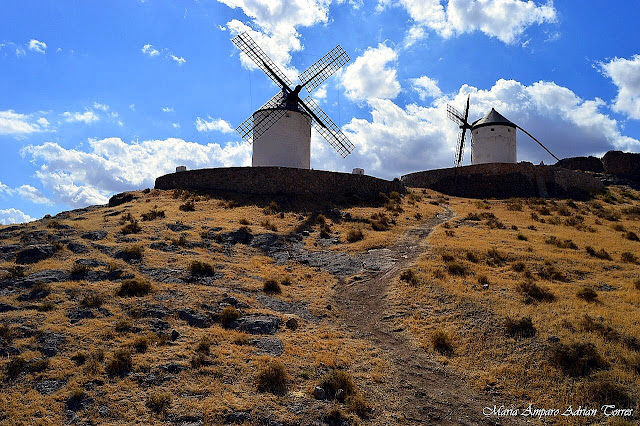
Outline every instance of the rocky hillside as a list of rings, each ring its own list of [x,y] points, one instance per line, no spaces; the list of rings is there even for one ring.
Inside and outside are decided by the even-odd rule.
[[[0,395],[0,423],[149,424],[476,424],[486,422],[481,408],[498,404],[596,404],[606,402],[637,408],[640,379],[640,278],[638,271],[640,201],[638,192],[617,186],[598,199],[587,202],[532,200],[485,201],[443,197],[433,191],[413,190],[406,195],[382,193],[376,205],[357,204],[334,206],[312,200],[218,198],[181,191],[146,190],[114,198],[111,204],[67,212],[24,225],[0,226],[0,366],[3,391]]]

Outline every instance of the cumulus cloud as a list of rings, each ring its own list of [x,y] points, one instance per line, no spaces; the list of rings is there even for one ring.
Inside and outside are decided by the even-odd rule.
[[[62,114],[66,122],[72,123],[73,122],[83,122],[89,124],[95,121],[99,121],[99,116],[92,111],[86,111],[83,113],[78,112],[72,113],[68,111]]]
[[[614,111],[626,114],[629,118],[640,119],[640,55],[636,54],[631,59],[619,58],[616,57],[607,63],[599,63],[600,68],[605,75],[611,79],[618,89],[618,93],[613,103],[613,107]]]
[[[151,57],[158,56],[160,53],[157,49],[153,48],[154,47],[150,44],[145,44],[142,48],[141,50],[143,54],[145,54]]]
[[[411,79],[412,87],[418,94],[419,98],[424,101],[428,98],[435,98],[440,97],[442,93],[438,85],[438,81],[430,78],[427,76],[422,76],[415,79]]]
[[[31,39],[28,44],[28,49],[35,52],[43,54],[47,53],[46,52],[47,46],[45,42],[40,41],[33,39]]]
[[[164,107],[163,106],[162,111],[166,113],[173,112],[174,112],[174,109],[170,107]]]
[[[7,110],[5,111],[0,111],[0,135],[12,135],[17,136],[39,132],[46,131],[50,123],[43,117],[35,119],[33,114],[28,115],[16,113],[12,110]]]
[[[93,107],[95,109],[101,110],[106,112],[107,111],[109,110],[109,106],[96,102],[94,102]]]
[[[394,63],[397,59],[398,55],[396,51],[381,42],[376,48],[369,47],[362,56],[358,57],[352,64],[347,67],[341,75],[341,82],[346,90],[346,96],[353,101],[358,101],[376,98],[381,99],[391,99],[396,97],[402,88],[397,80],[397,72],[395,68],[389,66],[390,63]]]
[[[35,175],[47,190],[51,191],[53,200],[74,207],[106,203],[112,193],[153,186],[156,177],[172,172],[176,165],[187,165],[190,169],[221,166],[248,166],[251,161],[251,145],[247,143],[229,143],[223,147],[215,142],[205,145],[173,138],[162,140],[151,140],[138,143],[127,143],[118,138],[109,138],[98,140],[89,140],[89,153],[76,149],[66,149],[53,142],[47,142],[41,145],[29,145],[21,150],[22,156],[29,156],[39,167]]]
[[[0,224],[5,225],[23,223],[32,221],[36,219],[26,214],[20,210],[13,208],[7,209],[0,209]]]
[[[40,204],[51,204],[50,200],[46,197],[36,188],[32,186],[24,184],[26,185],[22,185],[15,190],[15,193],[20,197],[25,200]]]
[[[622,134],[620,124],[601,111],[606,104],[600,99],[584,100],[569,89],[550,82],[539,81],[528,86],[516,81],[500,79],[489,90],[463,85],[455,95],[442,95],[434,99],[430,106],[412,104],[401,106],[388,99],[369,99],[370,118],[354,118],[343,127],[343,131],[356,146],[356,150],[344,161],[320,138],[314,136],[312,147],[312,167],[348,171],[355,167],[363,167],[368,174],[389,178],[396,177],[414,171],[453,166],[453,161],[458,127],[446,118],[446,105],[450,103],[459,109],[463,108],[468,94],[471,95],[470,119],[474,120],[483,116],[493,107],[510,120],[526,129],[535,136],[559,157],[586,155],[599,155],[611,149],[638,151],[640,147],[639,141]],[[523,133],[518,132],[518,161],[554,163],[554,159]],[[466,148],[465,164],[469,162],[469,147]]]
[[[186,59],[183,57],[179,57],[175,55],[172,53],[168,53],[168,57],[172,60],[174,61],[180,66],[186,63]]]
[[[269,1],[259,0],[217,0],[229,7],[241,9],[246,16],[250,18],[254,28],[250,27],[244,23],[235,19],[227,23],[227,27],[231,34],[235,35],[246,31],[275,63],[282,67],[284,72],[292,79],[297,73],[294,67],[290,67],[291,53],[302,49],[298,27],[309,27],[319,23],[328,23],[328,13],[331,0],[273,0]],[[249,69],[255,69],[255,64],[243,54],[240,54],[242,65]]]
[[[235,131],[228,122],[223,119],[214,119],[209,116],[209,122],[199,117],[198,116],[195,123],[196,129],[200,132],[204,132],[217,131],[223,133],[232,133]]]
[[[447,38],[460,34],[480,31],[490,37],[494,37],[508,44],[515,43],[527,28],[536,24],[551,23],[556,21],[557,14],[552,1],[538,5],[534,1],[514,0],[450,0],[445,4],[440,0],[380,0],[377,10],[381,10],[391,5],[398,5],[406,9],[415,24],[407,38],[410,44],[418,39],[416,26],[430,29],[442,37]]]

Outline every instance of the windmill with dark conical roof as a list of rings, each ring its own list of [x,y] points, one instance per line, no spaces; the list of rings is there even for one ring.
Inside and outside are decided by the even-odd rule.
[[[528,132],[521,127],[504,117],[493,108],[483,117],[469,124],[468,120],[470,96],[468,96],[464,114],[462,114],[450,105],[447,105],[447,116],[459,126],[461,130],[458,136],[454,163],[457,167],[461,165],[465,147],[464,143],[467,128],[471,133],[471,164],[498,163],[517,163],[516,128],[521,130],[541,146],[558,161],[560,160],[540,142]]]

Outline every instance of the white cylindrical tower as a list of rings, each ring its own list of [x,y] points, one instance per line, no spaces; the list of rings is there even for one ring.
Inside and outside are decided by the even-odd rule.
[[[471,125],[471,133],[472,137],[471,148],[471,164],[498,163],[517,163],[516,134],[516,125],[504,117],[493,109],[484,117],[478,120]]]
[[[283,110],[271,109],[263,109],[255,112],[253,118],[255,125],[254,132],[261,135],[253,140],[252,166],[274,166],[310,169],[311,120],[308,115],[298,111],[286,110],[285,114],[273,124],[271,120],[277,118],[272,114],[280,114]],[[265,132],[261,130],[266,126],[271,126]]]

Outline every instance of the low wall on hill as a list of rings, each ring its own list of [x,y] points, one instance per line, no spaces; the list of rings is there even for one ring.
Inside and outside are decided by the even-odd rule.
[[[530,163],[523,162],[518,164],[496,163],[472,165],[454,168],[439,169],[412,173],[402,177],[402,182],[409,187],[419,187],[432,189],[449,195],[473,198],[547,197],[586,199],[592,194],[604,190],[604,185],[599,180],[584,173],[553,166],[535,166]]]
[[[279,167],[230,167],[225,168],[201,169],[168,174],[157,178],[155,182],[155,188],[165,190],[178,188],[205,191],[209,192],[213,191],[232,192],[246,194],[261,194],[347,196],[355,195],[366,199],[377,197],[380,192],[389,193],[393,191],[405,194],[406,190],[400,180],[389,181],[365,175],[357,175],[346,173]]]
[[[573,157],[563,158],[554,165],[568,169],[586,171],[590,171],[598,173],[602,173],[604,170],[603,165],[601,159],[593,156],[587,157]]]

